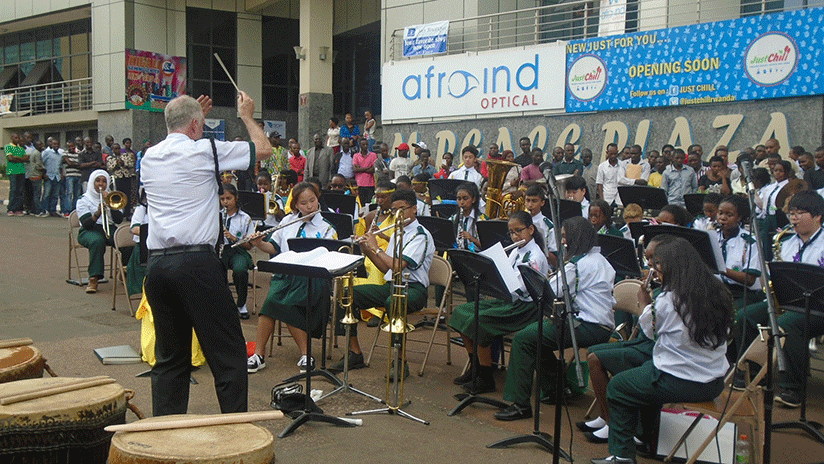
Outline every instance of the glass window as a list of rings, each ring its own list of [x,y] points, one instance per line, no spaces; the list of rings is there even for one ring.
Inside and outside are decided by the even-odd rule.
[[[83,19],[75,22],[53,25],[18,33],[12,33],[0,36],[0,62],[17,65],[23,74],[30,74],[36,63],[51,59],[53,66],[51,73],[47,76],[47,80],[55,81],[82,78],[88,78],[91,74],[90,59],[90,19]]]
[[[293,47],[299,45],[300,28],[298,20],[286,18],[264,16],[262,20],[262,43],[267,45],[262,48],[263,77],[263,110],[297,111],[298,105],[299,83],[299,71],[300,65],[294,54]]]
[[[210,95],[215,106],[235,106],[235,90],[214,56],[214,52],[218,54],[232,77],[236,78],[237,58],[237,17],[236,13],[231,12],[194,8],[187,8],[187,51],[188,61],[187,72],[189,95]]]

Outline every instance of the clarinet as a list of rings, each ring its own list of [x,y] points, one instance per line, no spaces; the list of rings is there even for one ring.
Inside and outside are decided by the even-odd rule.
[[[226,219],[227,221],[227,209],[223,207],[220,211],[220,217],[221,231],[219,239],[216,246],[217,250],[217,255],[219,259],[222,258],[223,251],[225,239],[222,232],[227,228]]]

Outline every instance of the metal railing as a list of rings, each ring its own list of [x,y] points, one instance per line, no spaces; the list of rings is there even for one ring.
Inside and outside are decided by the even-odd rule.
[[[600,4],[589,0],[577,0],[558,4],[484,15],[450,21],[446,55],[482,51],[588,38],[599,37]],[[807,8],[807,2],[779,2],[768,0],[715,1],[669,2],[669,6],[648,6],[637,0],[627,0],[625,19],[615,32],[616,23],[610,22],[612,33],[604,32],[600,35],[607,35],[659,29],[732,19],[748,16]],[[403,60],[403,28],[394,30],[387,51],[387,60]],[[784,3],[782,7],[775,6]]]
[[[0,90],[0,95],[13,95],[10,112],[15,113],[19,116],[27,116],[76,111],[91,110],[93,106],[92,91],[92,77],[79,79]]]

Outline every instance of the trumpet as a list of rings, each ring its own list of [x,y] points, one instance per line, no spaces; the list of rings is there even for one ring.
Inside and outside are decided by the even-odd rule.
[[[230,247],[235,248],[258,238],[274,232],[281,229],[299,222],[308,220],[321,211],[317,210],[304,216],[302,216],[285,224],[281,224],[252,234],[244,238],[240,239]]]

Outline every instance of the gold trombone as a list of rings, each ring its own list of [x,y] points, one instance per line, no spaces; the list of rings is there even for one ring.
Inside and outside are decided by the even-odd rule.
[[[107,239],[111,237],[110,212],[106,212],[111,209],[120,210],[126,206],[126,195],[120,191],[114,190],[105,194],[101,191],[97,192],[99,193],[101,213],[102,223],[105,235]]]

